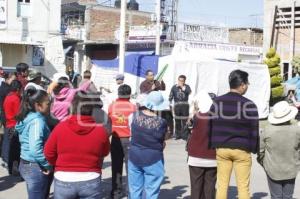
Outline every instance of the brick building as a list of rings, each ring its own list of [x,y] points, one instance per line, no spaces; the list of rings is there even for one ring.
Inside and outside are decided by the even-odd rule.
[[[229,35],[228,33],[229,39],[229,43],[234,44],[238,44],[242,45],[253,46],[262,47],[263,45],[263,30],[259,28],[229,28]]]
[[[67,57],[67,65],[71,65],[74,64],[74,69],[79,72],[81,72],[86,69],[84,68],[89,67],[91,59],[115,59],[118,55],[118,49],[119,43],[118,38],[118,34],[120,22],[120,9],[112,7],[101,6],[94,0],[62,0],[62,31],[64,34],[64,48],[68,50]],[[152,24],[151,17],[151,13],[132,10],[128,10],[127,13],[126,25],[127,35],[129,31],[129,27],[134,26],[148,26]],[[126,51],[155,50],[155,43],[144,43],[127,43]]]

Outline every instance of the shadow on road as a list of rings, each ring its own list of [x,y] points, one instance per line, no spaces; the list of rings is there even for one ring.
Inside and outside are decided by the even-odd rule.
[[[187,191],[188,186],[186,185],[182,185],[180,186],[176,186],[169,189],[161,189],[160,191],[159,198],[182,198],[182,195],[186,193]],[[168,177],[165,177],[163,182],[162,185],[166,184],[170,184],[171,183],[168,179]],[[185,197],[185,199],[188,199],[188,197]]]
[[[238,198],[238,194],[237,187],[233,186],[230,186],[228,190],[228,198],[230,198],[234,199]],[[268,193],[262,192],[256,192],[258,193],[254,193],[251,198],[252,199],[262,199],[268,196]]]
[[[165,198],[182,198],[182,195],[186,193],[187,192],[186,188],[189,186],[183,185],[181,186],[177,186],[173,187],[170,189],[161,189],[159,197],[160,198],[164,199]]]
[[[7,190],[13,187],[20,182],[22,182],[23,181],[21,177],[17,176],[19,177],[13,176],[3,176],[5,177],[1,177],[0,180],[0,192],[3,191]]]

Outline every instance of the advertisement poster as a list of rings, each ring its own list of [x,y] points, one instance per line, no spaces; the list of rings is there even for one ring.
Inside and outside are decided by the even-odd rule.
[[[32,64],[34,66],[42,66],[44,65],[45,53],[45,49],[42,47],[34,46],[33,49]]]
[[[7,27],[7,0],[0,0],[0,29],[6,29]]]

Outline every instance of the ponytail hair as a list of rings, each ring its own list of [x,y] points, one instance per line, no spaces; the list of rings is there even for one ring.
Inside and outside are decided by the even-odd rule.
[[[35,103],[42,103],[45,97],[48,96],[47,92],[44,90],[37,89],[33,87],[30,87],[24,91],[21,104],[21,108],[20,108],[18,116],[16,118],[17,121],[20,122],[24,120],[30,111],[31,112],[36,112],[35,107]]]
[[[58,79],[58,83],[57,81],[58,85],[54,88],[53,93],[56,95],[58,95],[62,89],[69,86],[70,84],[69,79],[66,77],[61,77]]]

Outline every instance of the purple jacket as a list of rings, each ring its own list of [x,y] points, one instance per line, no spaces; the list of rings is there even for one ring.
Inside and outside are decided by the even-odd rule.
[[[62,89],[58,95],[54,95],[54,102],[51,108],[51,112],[57,119],[61,121],[65,119],[69,114],[69,109],[71,105],[76,92],[81,91],[87,91],[87,90],[89,87],[91,82],[89,81],[87,81],[78,88],[77,89],[71,88],[66,87]]]

